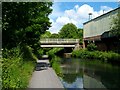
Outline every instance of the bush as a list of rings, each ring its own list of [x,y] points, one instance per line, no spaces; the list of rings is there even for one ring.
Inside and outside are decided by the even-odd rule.
[[[52,59],[52,57],[54,57],[57,52],[63,49],[64,48],[54,48],[50,50],[47,52],[47,53],[50,59]]]
[[[22,54],[20,49],[18,46],[17,48],[14,48],[10,50],[4,49],[2,54],[3,54],[3,59],[2,59],[2,88],[3,88],[3,90],[5,89],[9,89],[9,88],[27,88],[27,86],[29,82],[29,80],[31,76],[35,65],[35,62],[30,60],[30,57],[35,58],[31,56],[30,57],[28,56],[27,57],[29,57],[29,59],[27,60],[27,58],[26,58],[26,60],[23,59],[23,53]],[[26,54],[25,51],[24,54]],[[30,55],[30,54],[27,54],[27,55]],[[30,53],[30,52],[29,52]]]
[[[27,86],[29,82],[30,77],[31,77],[34,67],[35,63],[34,65],[33,62],[30,61],[26,62],[22,62],[24,61],[20,58],[18,59],[19,58],[9,59],[5,59],[4,57],[3,61],[2,74],[2,84],[3,88],[27,88]]]
[[[41,58],[44,52],[45,51],[41,48],[39,49],[35,52],[36,57],[39,59]]]
[[[93,51],[97,50],[97,46],[93,43],[91,43],[87,45],[87,50],[89,51]]]
[[[3,49],[2,53],[2,57],[5,58],[11,58],[18,57],[22,55],[21,52],[19,45],[17,48],[12,48],[11,50],[5,49]]]
[[[72,52],[72,56],[75,57],[86,59],[96,59],[104,61],[120,61],[120,54],[112,52],[108,52],[96,51],[92,51],[92,52],[87,50],[81,49],[82,50],[77,50]]]
[[[73,57],[84,58],[84,59],[87,58],[92,58],[91,53],[89,51],[82,49],[74,51],[73,50],[72,55]]]

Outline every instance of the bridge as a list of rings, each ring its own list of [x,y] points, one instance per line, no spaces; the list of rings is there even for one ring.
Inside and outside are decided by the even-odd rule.
[[[79,39],[57,39],[53,38],[55,39],[51,38],[46,38],[44,39],[40,39],[40,43],[41,45],[39,46],[44,47],[74,47],[74,48],[78,46],[79,46]]]

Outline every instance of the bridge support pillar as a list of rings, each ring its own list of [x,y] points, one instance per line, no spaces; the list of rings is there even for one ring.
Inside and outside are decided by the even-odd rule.
[[[83,41],[83,49],[85,49],[85,41]]]
[[[79,50],[80,48],[79,42],[77,45],[76,43],[74,50]]]

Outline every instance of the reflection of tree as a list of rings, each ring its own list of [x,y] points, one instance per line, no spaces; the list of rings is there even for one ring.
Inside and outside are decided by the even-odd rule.
[[[79,66],[79,61],[75,59],[76,60],[74,60],[70,58],[68,59],[63,59],[62,63],[64,63],[65,64],[62,64],[66,66],[61,69],[63,69],[64,75],[63,80],[66,82],[70,84],[71,83],[75,82],[75,80],[79,77],[81,77],[82,79],[83,73],[80,67]]]
[[[92,65],[92,67],[90,68],[87,67],[91,66],[89,62],[89,65],[87,62],[87,65],[85,67],[84,73],[89,76],[94,78],[102,83],[105,87],[110,89],[111,90],[116,88],[120,88],[120,75],[119,77],[120,73],[120,68],[115,68],[108,64],[104,64],[100,63],[102,64],[99,63],[95,64],[94,62],[94,65],[91,61]]]
[[[77,80],[78,74],[64,74],[63,80],[70,84],[71,83],[75,82],[76,78]]]
[[[91,80],[93,79],[93,80],[97,82],[98,80],[98,85],[97,83],[95,84],[99,86],[100,83],[100,85],[102,84],[107,88],[109,88],[111,90],[114,88],[116,90],[115,88],[120,88],[120,67],[113,67],[112,65],[95,60],[97,61],[88,61],[90,60],[84,61],[86,60],[82,61],[75,59],[65,59],[63,62],[65,66],[66,67],[62,67],[63,71],[64,71],[64,75],[63,80],[68,83],[70,84],[71,83],[75,82],[78,77],[83,77],[83,74],[91,78]],[[92,83],[89,82],[85,82],[88,83],[93,84],[92,81],[90,82]],[[78,72],[75,71],[77,70]]]
[[[101,81],[105,86],[111,90],[114,88],[120,88],[120,75],[119,77],[120,73],[120,69],[107,68],[105,72],[104,69],[102,72],[98,71],[100,72],[95,72],[97,76],[98,74],[101,78]]]

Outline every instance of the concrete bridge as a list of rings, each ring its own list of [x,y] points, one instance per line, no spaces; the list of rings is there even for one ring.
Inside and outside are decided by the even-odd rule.
[[[56,39],[48,38],[46,39],[40,39],[40,43],[41,45],[39,46],[44,47],[75,47],[73,48],[79,47],[79,39]]]

